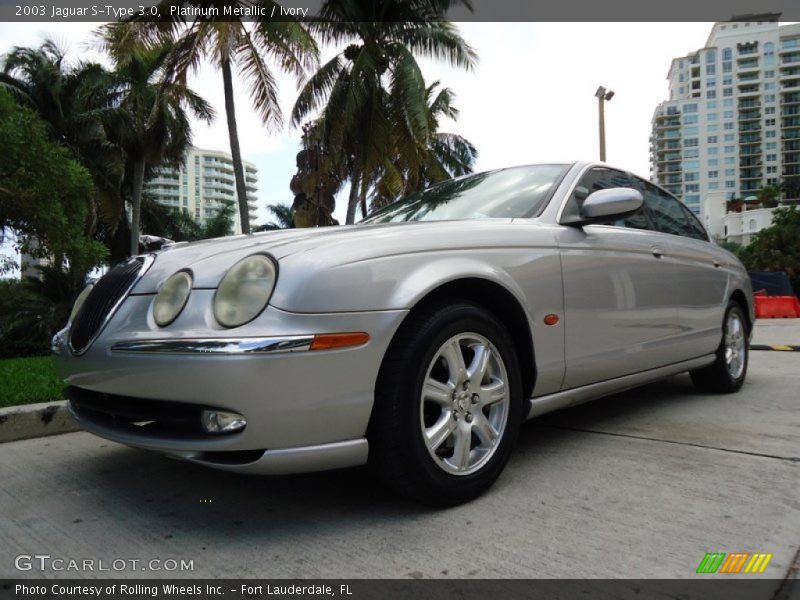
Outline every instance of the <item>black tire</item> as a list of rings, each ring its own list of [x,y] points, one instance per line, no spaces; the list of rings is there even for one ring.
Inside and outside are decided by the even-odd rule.
[[[726,310],[722,330],[722,339],[716,353],[716,361],[707,367],[690,371],[691,378],[695,386],[701,391],[717,393],[733,393],[739,390],[742,386],[746,377],[749,357],[748,324],[743,307],[736,301],[731,301]],[[743,363],[740,374],[732,373],[726,358],[726,338],[729,333],[728,329],[732,314],[741,324],[741,333],[744,337],[742,349],[743,357]]]
[[[369,425],[370,465],[374,473],[396,491],[428,505],[451,506],[471,500],[491,486],[505,467],[518,435],[523,412],[522,381],[514,344],[504,325],[484,308],[470,303],[456,302],[431,306],[411,315],[398,332],[388,350],[381,367],[376,386],[375,404]],[[425,443],[423,431],[428,415],[429,404],[422,399],[423,386],[430,373],[446,360],[440,354],[446,342],[463,334],[465,345],[473,333],[488,340],[496,369],[504,367],[507,386],[502,404],[505,425],[493,442],[485,442],[466,434],[466,461],[485,452],[483,465],[479,461],[471,467],[478,470],[465,474],[448,473],[436,449],[429,450]],[[462,413],[463,405],[453,400],[452,414],[440,400],[434,408],[442,411],[438,418],[450,420],[454,427],[459,423],[471,432],[483,416],[476,411],[494,411],[491,407],[476,408],[478,401],[473,393],[472,404],[466,410],[475,412]],[[442,451],[447,452],[446,446],[451,443],[455,454],[455,437],[442,444]],[[461,353],[464,361],[473,360],[468,358],[469,347]],[[478,450],[478,444],[492,445],[490,450]],[[462,389],[460,385],[453,388],[452,399]],[[489,386],[488,376],[478,385]],[[468,380],[463,386],[472,385]]]

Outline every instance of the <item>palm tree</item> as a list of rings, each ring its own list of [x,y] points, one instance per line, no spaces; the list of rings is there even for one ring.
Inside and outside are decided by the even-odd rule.
[[[428,138],[420,141],[399,113],[396,118],[398,125],[394,131],[396,136],[395,145],[398,150],[389,168],[382,171],[375,184],[371,202],[372,209],[384,206],[405,195],[418,191],[444,180],[472,173],[478,153],[474,145],[465,138],[456,134],[439,132],[441,117],[457,120],[459,112],[453,103],[456,95],[448,88],[438,89],[440,82],[436,81],[426,89],[427,126]]]
[[[254,228],[254,231],[267,231],[294,228],[294,215],[291,207],[284,204],[270,204],[266,206],[268,210],[272,214],[275,219],[263,225],[260,225]]]
[[[131,228],[130,251],[137,254],[143,187],[147,166],[158,164],[165,160],[179,162],[191,141],[191,129],[186,111],[207,122],[213,120],[213,111],[207,102],[195,93],[182,82],[164,78],[164,68],[173,49],[168,43],[159,47],[126,48],[126,52],[114,54],[116,65],[114,76],[115,85],[112,97],[112,108],[104,113],[104,117],[110,137],[126,152],[130,176]],[[113,30],[109,29],[109,35],[113,36]]]
[[[92,235],[99,221],[113,231],[119,222],[124,204],[120,191],[124,168],[124,153],[109,140],[98,115],[108,106],[112,75],[99,64],[81,62],[71,65],[62,50],[51,40],[46,40],[37,48],[15,47],[4,57],[0,85],[24,104],[34,108],[48,125],[52,138],[68,147],[77,160],[90,171],[94,185],[94,197],[90,198],[86,234]]]
[[[366,213],[366,195],[379,173],[389,174],[395,171],[392,161],[398,151],[413,155],[420,140],[424,143],[429,137],[427,91],[416,57],[420,56],[444,60],[457,67],[471,69],[476,61],[476,54],[461,37],[452,23],[442,20],[446,10],[456,2],[449,0],[419,0],[415,2],[400,0],[325,0],[321,10],[321,20],[310,25],[323,43],[350,44],[319,69],[302,88],[292,113],[293,125],[300,125],[312,113],[320,109],[325,146],[340,153],[349,173],[350,187],[346,223],[353,223],[357,206],[361,205],[362,214]],[[398,137],[393,130],[398,124],[398,112],[413,135],[402,137],[410,144],[399,149],[392,146]]]
[[[266,19],[251,23],[232,17],[198,16],[188,22],[184,16],[174,16],[167,20],[156,22],[135,19],[118,28],[113,39],[106,39],[107,46],[121,48],[144,43],[148,48],[172,41],[172,48],[165,69],[169,78],[185,82],[189,72],[196,70],[204,58],[210,60],[222,73],[225,107],[241,224],[243,233],[250,233],[249,212],[236,118],[233,88],[233,72],[235,68],[249,85],[253,106],[265,124],[272,129],[282,127],[283,119],[278,100],[277,85],[274,74],[265,58],[270,58],[285,71],[302,78],[307,68],[313,68],[317,61],[318,49],[314,40],[305,27],[296,21]],[[223,15],[223,9],[249,9],[255,6],[264,9],[270,15],[272,6],[278,6],[271,0],[200,0],[192,3],[200,15],[213,14],[207,9],[216,9],[216,14]],[[162,0],[158,6],[162,15],[172,15],[170,7],[175,5],[174,0]]]

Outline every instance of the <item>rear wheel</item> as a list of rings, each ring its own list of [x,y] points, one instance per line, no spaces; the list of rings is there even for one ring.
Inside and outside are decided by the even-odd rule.
[[[475,498],[493,483],[505,466],[517,435],[522,413],[522,384],[514,345],[506,329],[491,313],[476,305],[460,303],[433,307],[412,317],[393,341],[382,366],[376,390],[376,402],[369,430],[371,464],[379,476],[397,490],[425,503],[444,506],[457,504]]]
[[[738,391],[743,384],[746,376],[749,355],[747,323],[743,309],[738,302],[731,301],[726,311],[723,326],[723,333],[721,342],[716,354],[716,362],[706,367],[689,372],[696,387],[703,391],[722,393],[730,393]]]

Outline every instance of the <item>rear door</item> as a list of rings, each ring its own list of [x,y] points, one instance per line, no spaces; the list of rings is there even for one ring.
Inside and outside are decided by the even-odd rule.
[[[727,303],[726,298],[728,282],[727,261],[723,251],[708,240],[708,235],[696,217],[687,207],[665,191],[647,182],[641,181],[646,189],[645,202],[651,220],[657,229],[669,235],[670,255],[674,262],[676,270],[675,289],[676,303],[681,331],[675,343],[687,360],[715,351],[720,341],[722,321]]]
[[[675,283],[678,268],[670,255],[669,235],[654,230],[645,210],[625,220],[579,227],[565,225],[559,232],[564,288],[565,359],[566,365],[564,387],[570,388],[618,377],[676,362],[673,341],[680,334]],[[639,180],[621,171],[600,167],[591,169],[583,175],[565,206],[562,219],[578,212],[583,201],[593,191],[615,187],[643,188]]]

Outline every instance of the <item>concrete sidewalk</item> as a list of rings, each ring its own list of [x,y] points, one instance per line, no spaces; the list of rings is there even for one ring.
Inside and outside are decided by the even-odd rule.
[[[776,588],[796,563],[800,537],[800,352],[752,352],[748,380],[740,394],[718,396],[698,394],[684,375],[528,422],[506,472],[488,494],[467,505],[442,511],[420,508],[376,488],[360,470],[285,477],[257,478],[221,473],[120,446],[82,432],[3,444],[0,471],[3,517],[0,521],[0,577],[113,576],[118,573],[16,571],[14,556],[39,553],[69,559],[193,559],[194,571],[181,573],[127,569],[118,575],[214,577],[293,577],[666,578],[692,577],[705,552],[767,552],[775,555],[763,577],[774,578]],[[758,322],[758,343],[800,343],[800,320]]]

